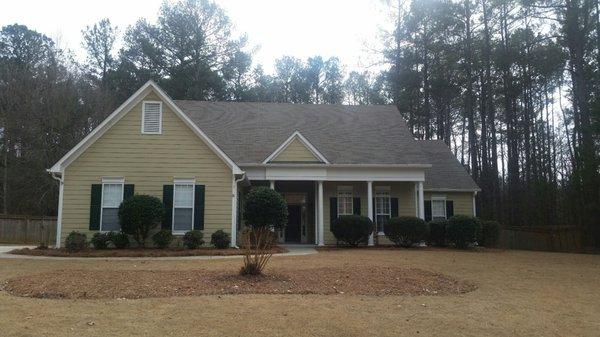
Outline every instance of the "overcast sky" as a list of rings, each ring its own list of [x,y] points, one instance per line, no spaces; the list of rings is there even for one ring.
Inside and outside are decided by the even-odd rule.
[[[313,55],[321,55],[325,57],[338,56],[348,70],[365,68],[377,61],[369,50],[377,47],[380,29],[387,29],[389,24],[382,0],[216,0],[225,10],[234,24],[237,33],[246,33],[249,39],[250,45],[259,47],[255,55],[255,61],[264,65],[267,72],[272,70],[274,60],[283,55],[292,55],[303,59]],[[80,60],[84,60],[81,45],[81,30],[105,17],[120,28],[121,33],[139,18],[144,17],[153,22],[156,18],[162,0],[95,0],[91,1],[47,0],[18,0],[3,4],[0,13],[0,26],[16,23],[23,24],[54,39],[61,46],[73,50]]]

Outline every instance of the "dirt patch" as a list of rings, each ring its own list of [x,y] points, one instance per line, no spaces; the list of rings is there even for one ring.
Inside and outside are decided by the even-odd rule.
[[[7,281],[4,289],[12,294],[25,297],[48,298],[88,298],[92,299],[105,298],[123,298],[134,299],[139,298],[230,294],[316,294],[331,295],[340,294],[363,295],[445,295],[465,293],[476,289],[475,284],[456,280],[440,274],[413,268],[359,267],[361,268],[315,268],[299,270],[275,271],[264,276],[254,277],[244,277],[231,272],[198,270],[186,271],[153,271],[149,270],[129,271],[101,271],[79,270],[60,271],[14,278]]]
[[[166,257],[189,256],[220,256],[243,255],[245,250],[232,248],[223,249],[207,248],[192,249],[178,248],[161,249],[149,248],[143,249],[139,248],[127,249],[112,249],[100,250],[88,249],[77,252],[69,252],[64,249],[34,249],[25,248],[21,249],[16,249],[9,252],[11,254],[20,255],[41,256],[64,257]],[[271,252],[275,254],[288,252],[288,250],[282,247],[274,247]]]

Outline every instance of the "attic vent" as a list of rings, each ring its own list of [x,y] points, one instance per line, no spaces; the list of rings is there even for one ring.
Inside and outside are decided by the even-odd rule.
[[[142,123],[142,134],[160,134],[162,130],[162,102],[143,102]]]

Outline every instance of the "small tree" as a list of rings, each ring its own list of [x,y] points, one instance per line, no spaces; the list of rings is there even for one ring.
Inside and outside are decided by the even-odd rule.
[[[403,217],[393,218],[388,221],[384,226],[385,235],[397,246],[401,246],[407,248],[411,247],[414,244],[423,240],[427,237],[428,229],[427,225],[424,220],[416,217],[404,216]]]
[[[118,215],[121,229],[124,233],[132,235],[134,239],[140,246],[145,247],[146,240],[153,229],[157,227],[163,219],[164,213],[164,208],[159,198],[147,195],[136,195],[123,201],[120,206]]]
[[[244,265],[240,271],[241,275],[257,275],[261,273],[272,255],[271,250],[275,242],[273,232],[276,230],[281,229],[286,226],[288,216],[287,205],[285,201],[281,195],[272,189],[265,187],[259,187],[252,190],[247,194],[244,206],[244,218],[248,227],[245,231],[243,237],[243,245],[245,250]]]

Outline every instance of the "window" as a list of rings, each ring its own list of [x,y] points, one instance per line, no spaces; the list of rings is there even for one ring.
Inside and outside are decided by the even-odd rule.
[[[446,219],[446,202],[445,198],[432,198],[431,202],[432,214],[432,218],[433,220],[440,219]]]
[[[388,191],[379,191],[375,193],[375,219],[377,227],[377,231],[380,233],[384,233],[384,226],[391,217],[391,213],[390,194]]]
[[[173,213],[173,231],[177,233],[184,233],[193,229],[194,194],[194,181],[175,181],[174,186]]]
[[[338,216],[347,215],[353,215],[353,195],[351,187],[346,187],[340,186],[338,189],[338,195],[337,199],[338,205]]]
[[[162,102],[154,102],[147,101],[143,102],[142,123],[142,134],[160,134],[162,131]]]
[[[102,201],[101,224],[100,231],[120,231],[120,226],[118,216],[118,209],[123,199],[124,185],[124,179],[103,179],[102,188]]]

